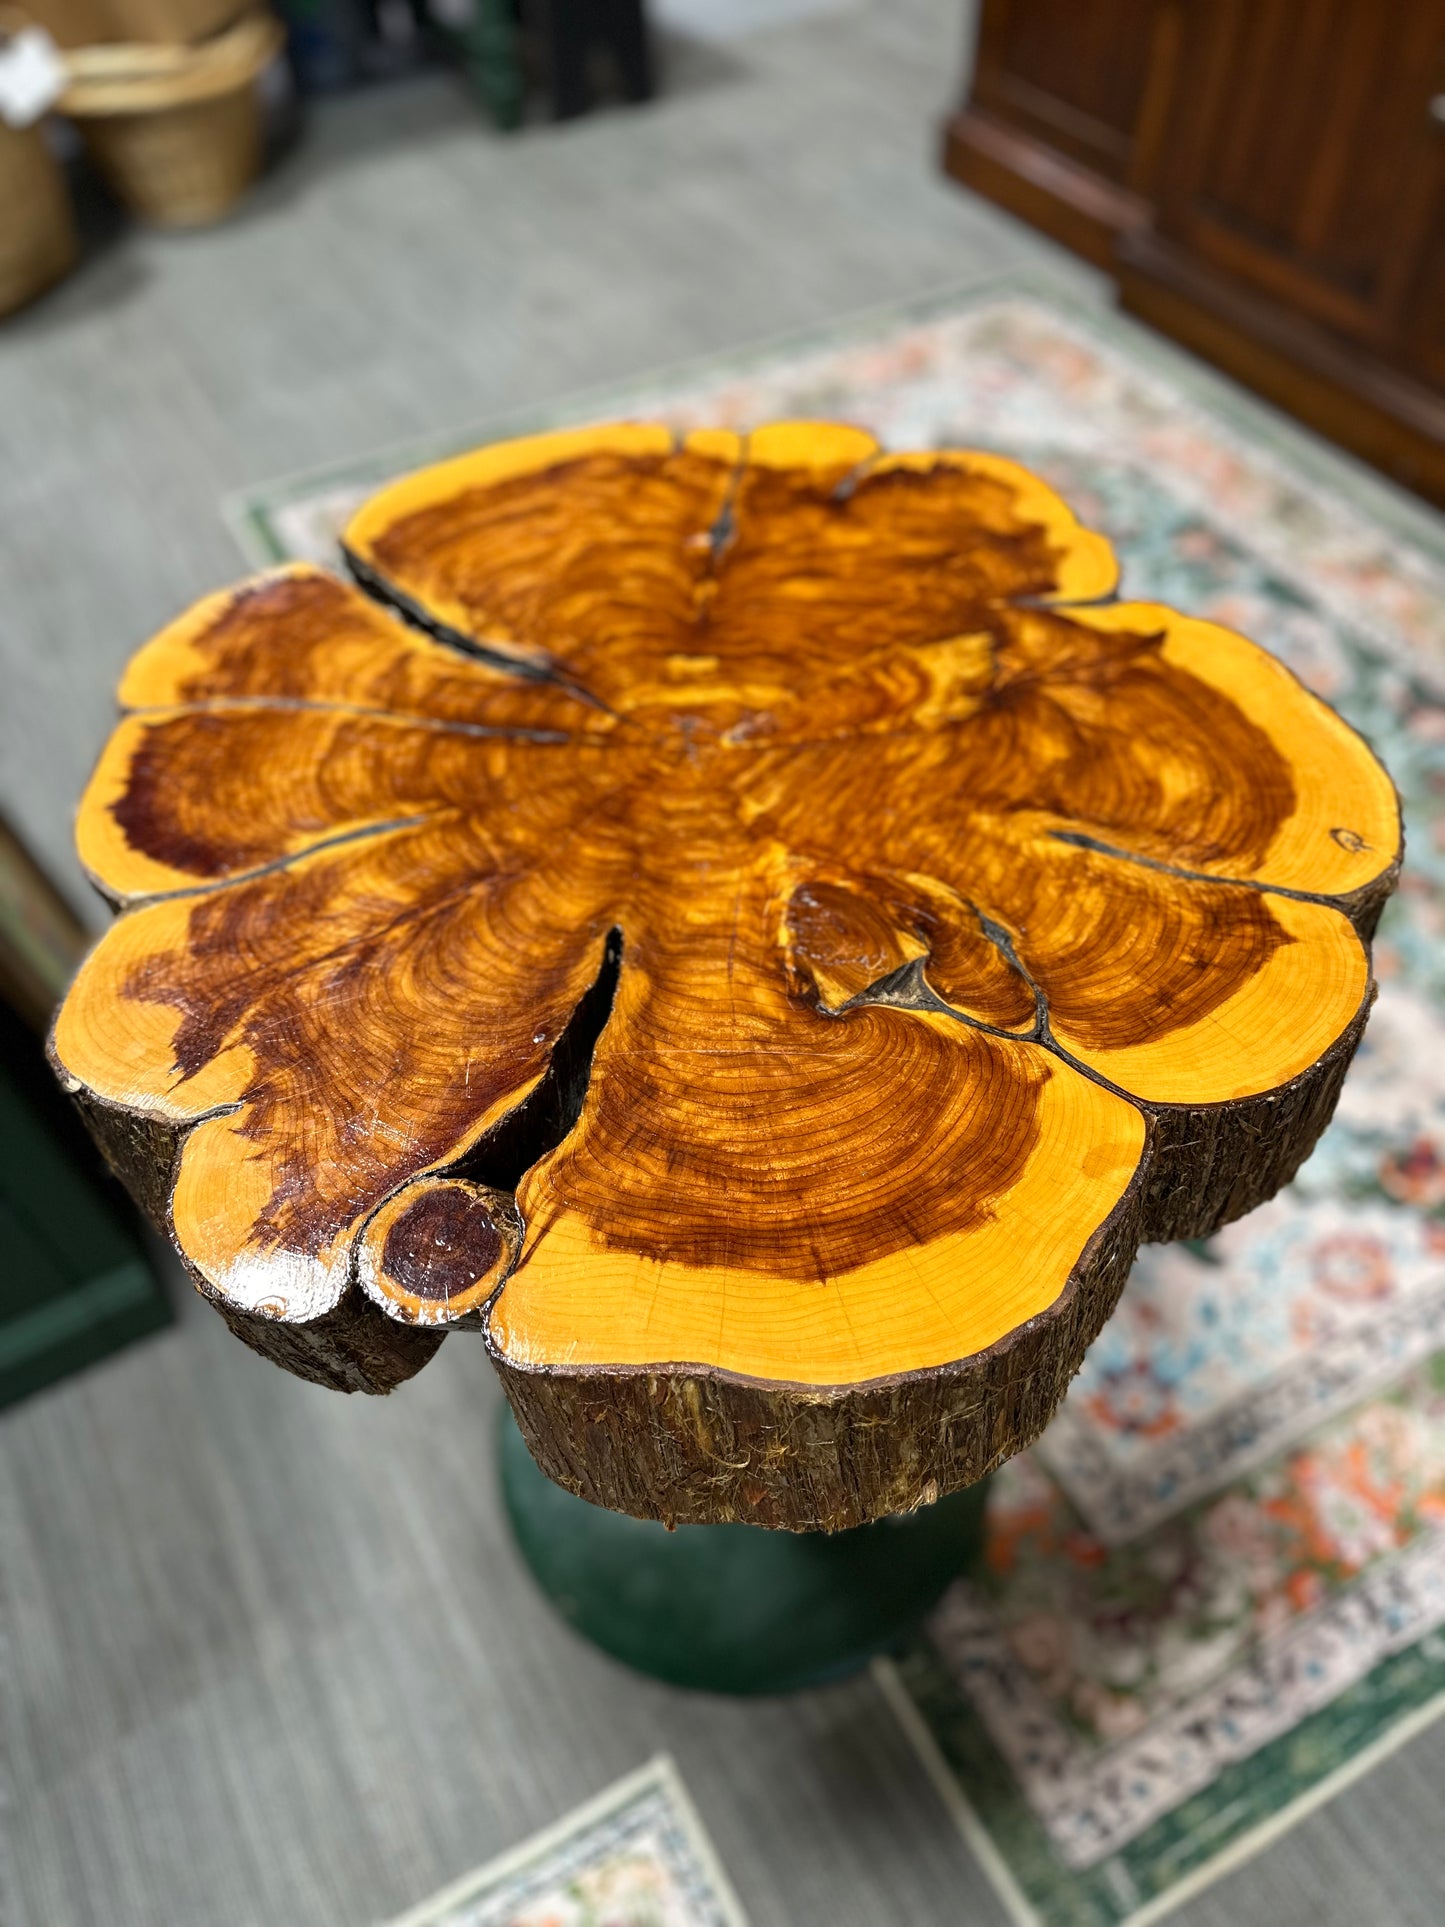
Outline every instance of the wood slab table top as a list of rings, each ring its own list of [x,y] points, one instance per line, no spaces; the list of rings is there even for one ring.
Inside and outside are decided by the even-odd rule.
[[[237,1335],[284,1366],[342,1390],[391,1391],[454,1330],[480,1334],[539,1464],[573,1492],[640,1517],[834,1530],[911,1508],[977,1479],[1039,1434],[1118,1297],[1140,1241],[1204,1236],[1287,1183],[1329,1119],[1373,996],[1368,943],[1402,855],[1394,786],[1365,743],[1255,642],[1161,605],[1120,600],[1113,550],[1027,469],[978,451],[889,454],[854,427],[788,422],[741,434],[622,423],[489,446],[383,489],[345,532],[352,585],[315,566],[290,566],[206,598],[139,651],[119,691],[124,712],[79,810],[81,858],[121,914],[84,965],[55,1024],[53,1059],[111,1160]]]

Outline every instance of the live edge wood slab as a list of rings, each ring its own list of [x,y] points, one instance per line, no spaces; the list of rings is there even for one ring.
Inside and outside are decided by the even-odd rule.
[[[914,1507],[977,1478],[1038,1435],[1116,1300],[1140,1241],[1203,1236],[1287,1182],[1329,1119],[1373,996],[1368,944],[1402,852],[1396,793],[1365,743],[1252,641],[1159,605],[1117,600],[1113,551],[1025,468],[980,452],[889,455],[852,427],[780,423],[747,436],[623,424],[496,445],[397,482],[359,511],[344,541],[356,588],[313,566],[287,567],[204,600],[141,649],[119,692],[126,712],[80,806],[78,842],[89,873],[122,913],[83,967],[55,1024],[53,1060],[109,1157],[238,1336],[295,1373],[344,1390],[388,1391],[423,1366],[451,1328],[479,1331],[543,1470],[585,1498],[647,1518],[834,1530]]]

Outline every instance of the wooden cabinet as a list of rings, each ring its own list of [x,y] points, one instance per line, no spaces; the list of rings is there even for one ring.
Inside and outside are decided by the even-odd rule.
[[[1172,78],[1177,10],[1163,0],[1107,0],[1107,4],[1080,5],[1078,0],[984,0],[971,99],[949,126],[946,162],[950,172],[1102,265],[1110,262],[1116,236],[1147,221],[1149,186],[1153,177]]]
[[[1445,0],[1090,0],[985,0],[973,94],[948,131],[947,166],[962,179],[1115,272],[1124,304],[1417,488],[1445,497]]]

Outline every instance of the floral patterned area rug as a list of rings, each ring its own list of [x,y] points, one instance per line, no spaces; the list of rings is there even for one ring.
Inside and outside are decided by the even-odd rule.
[[[391,1927],[747,1927],[746,1920],[672,1762],[663,1755],[528,1842],[455,1883],[391,1923]]]
[[[1124,594],[1162,600],[1242,629],[1270,647],[1373,741],[1400,786],[1407,819],[1408,865],[1375,950],[1381,995],[1334,1124],[1292,1188],[1204,1245],[1148,1249],[1050,1432],[999,1477],[990,1509],[987,1572],[952,1591],[926,1637],[881,1679],[1017,1920],[1047,1927],[1143,1927],[1445,1707],[1445,544],[1439,523],[1168,346],[1122,319],[1017,282],[925,304],[733,359],[265,489],[232,506],[232,522],[253,560],[334,559],[336,531],[357,501],[391,474],[493,435],[616,413],[738,425],[789,414],[858,420],[892,446],[974,445],[1015,454],[1042,472],[1121,552]]]

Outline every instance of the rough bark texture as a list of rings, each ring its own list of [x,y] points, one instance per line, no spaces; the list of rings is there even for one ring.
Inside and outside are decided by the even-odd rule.
[[[163,1237],[169,1237],[169,1201],[184,1128],[130,1109],[104,1102],[59,1069],[59,1075],[109,1168],[124,1185],[154,1229]]]
[[[1038,1434],[1115,1300],[1139,1240],[1206,1235],[1289,1180],[1328,1120],[1370,1004],[1368,938],[1399,868],[1398,798],[1365,744],[1252,642],[1159,605],[1116,601],[1113,552],[1025,469],[977,452],[887,456],[857,429],[785,423],[750,435],[625,425],[490,447],[384,490],[346,531],[357,589],[308,566],[284,570],[201,602],[140,652],[78,822],[82,860],[122,914],[82,970],[55,1026],[54,1058],[111,1160],[241,1338],[291,1371],[343,1390],[390,1391],[452,1330],[481,1330],[536,1456],[587,1498],[646,1516],[833,1529],[914,1506],[979,1475]]]
[[[553,1480],[595,1503],[669,1524],[737,1522],[791,1530],[845,1530],[880,1517],[902,1514],[976,1481],[1037,1438],[1118,1300],[1140,1242],[1141,1191],[1134,1186],[1091,1240],[1055,1306],[980,1354],[949,1366],[835,1391],[797,1384],[762,1384],[710,1372],[518,1370],[494,1350],[493,1358],[528,1448]]]
[[[1287,1085],[1254,1098],[1219,1106],[1154,1108],[1154,1154],[1146,1169],[1141,1243],[1204,1238],[1256,1208],[1292,1180],[1333,1116],[1347,1070],[1361,1039],[1375,995],[1373,982],[1353,1024],[1311,1069]]]
[[[337,1391],[387,1394],[423,1368],[442,1344],[445,1332],[423,1327],[398,1327],[353,1287],[331,1311],[306,1324],[289,1324],[240,1310],[223,1299],[207,1293],[234,1335],[257,1353],[299,1377]]]

